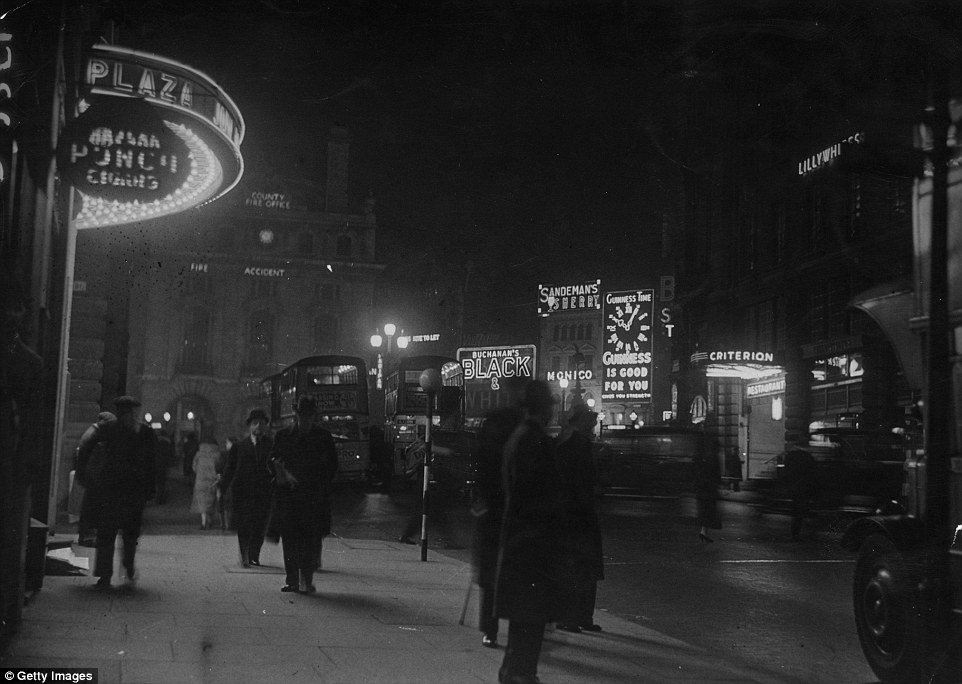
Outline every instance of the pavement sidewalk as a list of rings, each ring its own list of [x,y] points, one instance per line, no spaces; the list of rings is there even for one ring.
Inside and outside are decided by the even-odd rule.
[[[25,610],[23,628],[0,658],[0,668],[99,668],[99,682],[175,683],[186,682],[329,682],[334,683],[495,682],[503,651],[483,648],[477,628],[477,590],[472,591],[463,626],[459,624],[471,575],[471,565],[429,550],[427,562],[420,562],[420,548],[385,541],[330,538],[325,541],[322,572],[316,575],[317,595],[286,594],[279,591],[284,582],[280,546],[266,544],[262,554],[263,568],[242,569],[237,562],[234,534],[207,535],[144,535],[138,551],[138,582],[134,588],[120,587],[121,573],[114,576],[115,588],[105,592],[94,589],[92,576],[48,576]],[[604,632],[576,635],[552,630],[547,634],[539,674],[545,684],[588,682],[773,682],[772,676],[742,669],[683,642],[598,610],[596,617]],[[74,553],[92,558],[93,550],[74,546]],[[502,622],[502,643],[506,638],[506,624]]]

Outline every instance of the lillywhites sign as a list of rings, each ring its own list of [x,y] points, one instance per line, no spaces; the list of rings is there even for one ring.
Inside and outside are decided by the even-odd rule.
[[[559,312],[583,310],[597,310],[601,308],[600,297],[600,279],[581,284],[567,285],[539,285],[538,314],[544,316]]]
[[[58,145],[58,167],[78,190],[95,197],[126,202],[149,202],[166,197],[182,186],[192,167],[187,145],[169,129],[150,106],[138,100],[110,101],[95,99],[87,110],[67,126]]]
[[[864,137],[864,133],[858,132],[812,155],[806,159],[798,162],[798,175],[805,175],[828,164],[843,154],[844,145],[862,144]]]

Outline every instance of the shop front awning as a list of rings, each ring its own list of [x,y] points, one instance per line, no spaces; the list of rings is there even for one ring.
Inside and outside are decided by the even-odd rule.
[[[860,293],[849,302],[849,306],[864,312],[877,324],[891,344],[899,360],[903,373],[910,388],[914,390],[921,390],[923,381],[922,347],[919,336],[910,329],[910,319],[914,316],[915,306],[914,294],[907,282],[899,282],[882,285]]]

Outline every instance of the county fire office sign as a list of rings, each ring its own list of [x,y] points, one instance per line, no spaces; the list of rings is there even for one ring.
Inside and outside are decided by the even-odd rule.
[[[243,175],[243,161],[240,149],[245,133],[244,120],[236,105],[214,81],[195,69],[163,57],[114,46],[98,45],[91,49],[85,59],[78,116],[68,123],[60,137],[57,152],[58,171],[72,184],[81,199],[74,221],[78,229],[120,225],[166,216],[211,202],[231,190]]]
[[[517,405],[522,396],[526,384],[536,376],[536,345],[531,345],[458,348],[457,357],[463,370],[465,405],[465,415],[470,418],[481,417],[491,409]]]

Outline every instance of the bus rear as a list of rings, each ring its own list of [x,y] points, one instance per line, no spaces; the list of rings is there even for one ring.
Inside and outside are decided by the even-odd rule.
[[[368,480],[371,468],[369,436],[370,424],[366,363],[359,357],[332,355],[307,357],[262,382],[264,389],[270,391],[271,415],[275,428],[285,427],[293,422],[293,409],[300,396],[313,396],[316,402],[318,424],[330,432],[334,438],[338,456],[339,467],[335,482],[358,482]]]

